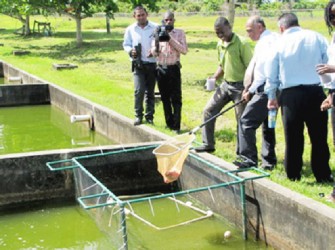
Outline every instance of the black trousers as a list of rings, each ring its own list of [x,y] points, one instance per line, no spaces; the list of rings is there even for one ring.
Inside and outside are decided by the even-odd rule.
[[[181,80],[181,76],[180,69],[178,65],[173,65],[166,68],[160,68],[157,72],[157,80],[163,106],[166,124],[170,129],[176,130],[180,130],[181,117],[182,99]]]
[[[258,155],[256,143],[256,131],[262,124],[262,150],[261,148],[262,163],[264,166],[271,165],[276,165],[277,161],[275,150],[275,145],[276,141],[275,134],[275,128],[268,128],[268,113],[267,104],[268,100],[267,95],[263,92],[257,92],[251,99],[247,104],[240,119],[239,124],[239,145],[240,155],[246,158],[252,162],[257,166],[258,162]]]
[[[288,179],[297,180],[301,179],[301,174],[303,162],[302,158],[304,147],[304,125],[306,124],[307,129],[311,144],[311,167],[314,175],[317,181],[320,182],[329,178],[331,174],[329,163],[330,154],[327,142],[327,129],[328,113],[320,111],[320,106],[322,102],[326,97],[321,86],[312,86],[300,85],[300,86],[284,89],[281,95],[280,101],[282,109],[282,116],[284,128],[286,146],[284,163]]]

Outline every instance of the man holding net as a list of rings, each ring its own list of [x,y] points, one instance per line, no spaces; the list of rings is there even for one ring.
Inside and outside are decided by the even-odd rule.
[[[220,39],[217,45],[219,65],[213,77],[216,80],[223,76],[223,82],[216,90],[214,94],[207,104],[204,110],[204,121],[207,121],[220,112],[223,107],[231,101],[237,103],[241,101],[242,92],[244,88],[243,83],[245,72],[252,57],[252,50],[249,44],[246,40],[232,32],[231,26],[228,20],[224,17],[220,17],[215,21],[214,28],[218,38]],[[196,152],[211,152],[215,151],[215,141],[214,137],[215,125],[215,119],[213,119],[203,127],[202,134],[203,145],[195,148]],[[235,107],[235,114],[237,122],[239,121],[245,106],[245,104],[241,103]],[[239,150],[237,145],[237,155]]]

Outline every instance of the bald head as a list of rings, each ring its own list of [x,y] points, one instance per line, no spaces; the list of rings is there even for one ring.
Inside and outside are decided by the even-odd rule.
[[[263,19],[259,16],[255,15],[256,16],[252,16],[247,20],[246,27],[246,31],[250,39],[254,41],[258,41],[262,33],[265,31],[266,27]]]
[[[230,42],[232,38],[233,35],[230,23],[229,22],[225,17],[218,17],[215,22],[214,25],[214,29],[217,35],[217,37],[226,42]]]
[[[215,22],[214,25],[214,29],[215,27],[224,26],[230,26],[230,24],[227,18],[223,17],[218,17]]]
[[[174,26],[175,19],[174,17],[174,13],[172,11],[169,11],[165,12],[165,13],[163,17],[163,24],[168,25]]]

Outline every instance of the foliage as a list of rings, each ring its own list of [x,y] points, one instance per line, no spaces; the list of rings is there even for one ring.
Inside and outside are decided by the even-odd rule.
[[[178,9],[180,4],[178,2],[166,0],[162,0],[164,1],[159,1],[157,4],[157,6],[160,11],[164,11],[168,10],[175,11]]]
[[[182,12],[199,12],[201,9],[202,3],[197,2],[190,0],[188,1],[187,1],[180,5],[179,6],[177,10],[177,11]]]
[[[260,5],[259,9],[262,10],[279,10],[283,9],[284,4],[281,2],[270,2],[272,3],[268,3]]]
[[[204,11],[219,11],[224,3],[224,1],[220,0],[203,0],[203,6],[201,10]]]

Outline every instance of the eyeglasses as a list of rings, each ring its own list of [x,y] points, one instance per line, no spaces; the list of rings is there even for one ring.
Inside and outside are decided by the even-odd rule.
[[[172,17],[171,19],[164,19],[165,22],[172,21],[173,21]]]

